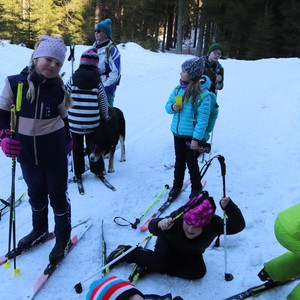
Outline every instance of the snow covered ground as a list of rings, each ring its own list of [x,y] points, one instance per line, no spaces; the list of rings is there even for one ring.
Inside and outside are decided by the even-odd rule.
[[[207,274],[202,280],[190,281],[153,273],[135,284],[142,292],[164,294],[170,291],[173,296],[179,295],[186,300],[198,299],[205,300],[215,299],[220,300],[261,282],[256,275],[262,267],[262,263],[286,251],[276,240],[273,231],[274,222],[278,212],[299,202],[300,194],[300,152],[300,97],[299,92],[300,72],[300,59],[266,59],[255,61],[222,60],[222,64],[225,69],[225,87],[218,95],[220,114],[215,127],[213,138],[212,156],[219,154],[224,155],[227,168],[226,181],[226,192],[241,209],[246,220],[246,229],[239,234],[227,237],[228,270],[235,278],[229,282],[224,280],[225,266],[223,238],[219,248],[210,247],[204,255],[207,266]],[[174,161],[173,138],[170,130],[171,116],[165,112],[164,106],[173,88],[178,84],[182,62],[193,56],[150,52],[131,42],[119,47],[122,57],[122,80],[116,94],[115,105],[123,110],[127,123],[127,135],[126,140],[127,162],[119,162],[120,150],[116,151],[115,173],[105,176],[117,188],[116,192],[109,190],[90,173],[86,172],[83,178],[86,192],[84,196],[79,195],[76,184],[70,184],[69,192],[72,203],[72,217],[74,225],[80,219],[92,217],[93,225],[36,297],[37,300],[60,299],[69,300],[84,299],[90,284],[99,274],[88,280],[101,266],[101,221],[103,220],[108,253],[120,244],[137,245],[148,233],[128,227],[119,227],[113,221],[114,217],[121,216],[133,222],[140,216],[166,184],[172,185],[173,170],[165,170],[164,165]],[[13,268],[0,270],[0,299],[24,300],[32,293],[33,285],[47,264],[54,240],[17,258],[17,267],[21,269],[20,275],[13,276]],[[5,44],[0,50],[2,59],[0,73],[0,90],[6,76],[18,73],[29,61],[32,50],[20,46]],[[217,202],[222,196],[222,181],[219,164],[216,159],[206,174],[207,189]],[[31,231],[31,210],[27,199],[16,210],[17,239]],[[0,198],[6,198],[10,195],[11,181],[11,162],[0,150]],[[0,220],[0,255],[5,254],[8,247],[8,235],[9,213]],[[256,299],[285,299],[295,282],[261,296]],[[111,271],[111,275],[116,275],[126,280],[133,266],[122,264]],[[187,200],[189,192],[188,188],[166,213],[173,211]],[[74,69],[78,67],[80,55],[88,46],[76,46]],[[71,63],[66,60],[62,70],[66,81],[71,76]],[[16,196],[27,190],[23,180],[16,180]],[[75,294],[73,285],[83,281],[83,294]],[[166,198],[167,193],[141,221],[145,221]],[[51,211],[49,221],[53,227],[53,216]],[[17,177],[22,174],[17,166]],[[216,213],[223,215],[219,206]],[[154,247],[154,237],[149,246]]]

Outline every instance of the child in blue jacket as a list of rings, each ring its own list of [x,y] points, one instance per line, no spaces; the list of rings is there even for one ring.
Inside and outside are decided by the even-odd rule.
[[[171,126],[171,130],[174,136],[175,157],[176,155],[173,187],[168,195],[174,200],[179,194],[183,184],[186,164],[190,174],[192,192],[191,190],[190,199],[199,195],[202,188],[200,178],[200,172],[197,159],[199,155],[198,148],[209,139],[209,134],[212,130],[218,115],[218,105],[209,93],[202,93],[210,88],[210,79],[206,76],[202,77],[205,66],[205,61],[203,57],[186,60],[182,65],[180,82],[180,86],[175,88],[170,96],[168,101],[165,106],[167,113],[172,114],[173,118]],[[190,147],[186,146],[190,143]]]

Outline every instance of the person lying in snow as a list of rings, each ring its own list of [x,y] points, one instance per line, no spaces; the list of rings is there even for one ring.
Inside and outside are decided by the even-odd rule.
[[[157,238],[154,251],[139,247],[130,252],[111,265],[111,268],[120,262],[133,263],[137,263],[140,268],[140,277],[151,272],[158,272],[187,279],[198,279],[203,277],[206,273],[206,266],[203,258],[203,254],[215,238],[224,233],[224,226],[223,219],[219,216],[215,214],[216,206],[212,197],[208,197],[197,206],[186,212],[179,218],[174,217],[178,215],[178,211],[173,212],[169,217],[153,219],[149,225],[149,232],[158,237]],[[221,208],[225,211],[228,218],[226,225],[228,235],[235,234],[241,231],[245,228],[245,221],[240,210],[229,197],[225,197],[220,200]],[[120,245],[107,257],[107,264],[130,248],[132,246]],[[199,197],[195,197],[187,202],[189,204]]]
[[[257,274],[262,281],[270,280],[275,281],[284,281],[300,275],[300,204],[297,204],[279,213],[276,219],[274,229],[276,238],[281,245],[289,251],[265,263],[264,264],[264,268]],[[287,297],[288,300],[300,300],[300,282]]]

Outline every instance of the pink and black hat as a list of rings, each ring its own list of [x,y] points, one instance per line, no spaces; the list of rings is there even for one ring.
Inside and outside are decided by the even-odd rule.
[[[92,48],[82,53],[80,60],[80,65],[81,67],[85,67],[91,69],[97,69],[98,67],[99,59],[99,55],[97,54],[97,50],[96,48]]]

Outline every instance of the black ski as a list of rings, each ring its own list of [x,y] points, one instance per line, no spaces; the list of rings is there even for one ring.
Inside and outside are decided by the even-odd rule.
[[[7,198],[9,199],[3,200],[5,199],[0,199],[1,204],[0,209],[0,221],[2,217],[2,216],[8,212],[10,211],[10,205],[11,197]],[[16,200],[15,201],[15,207],[19,206],[23,201],[26,195],[26,192],[25,192]]]
[[[82,179],[80,178],[78,178],[74,176],[74,177],[69,179],[68,182],[69,183],[73,183],[73,182],[77,183],[78,191],[80,195],[84,195],[85,193],[84,187],[82,181]]]
[[[223,299],[226,300],[233,300],[246,299],[255,296],[257,296],[272,289],[289,283],[293,281],[298,280],[300,279],[300,276],[284,281],[281,282],[267,281],[260,285],[256,286],[250,288],[245,291],[239,293],[230,297]]]
[[[78,187],[78,191],[80,195],[84,195],[85,194],[84,185],[83,187],[82,179],[80,178],[76,178],[76,182]]]
[[[164,168],[167,170],[172,169],[175,167],[175,163],[167,163],[169,164],[164,164]]]
[[[175,199],[169,197],[158,209],[144,224],[144,225],[139,228],[143,231],[144,231],[148,230],[148,226],[151,220],[156,218],[160,216],[172,203]],[[180,193],[182,193],[190,184],[190,179],[188,179],[183,185],[183,186]]]
[[[103,176],[105,175],[96,175],[97,178],[102,181],[104,185],[113,191],[116,191],[116,188]]]

